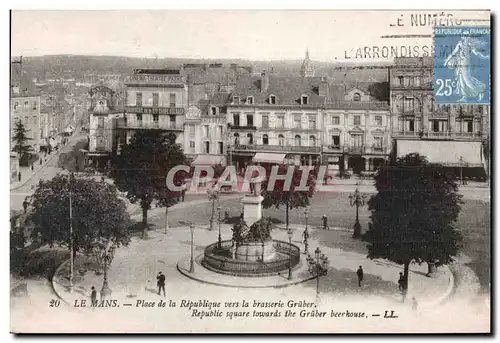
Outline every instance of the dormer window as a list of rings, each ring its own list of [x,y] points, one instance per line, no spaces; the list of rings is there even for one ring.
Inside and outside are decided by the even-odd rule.
[[[361,94],[359,93],[354,93],[353,97],[353,101],[354,101],[358,102],[361,101]]]
[[[269,98],[269,103],[275,105],[277,101],[277,97],[274,95],[270,95]]]
[[[215,115],[213,116],[217,115],[217,107],[213,106],[212,105],[211,110],[212,115]]]
[[[309,101],[308,100],[308,96],[306,95],[302,95],[301,98],[301,104],[304,105],[308,105]]]
[[[233,96],[233,103],[236,104],[240,104],[240,97],[238,96]]]
[[[254,97],[252,96],[248,96],[247,99],[247,103],[248,105],[252,105],[254,102]]]

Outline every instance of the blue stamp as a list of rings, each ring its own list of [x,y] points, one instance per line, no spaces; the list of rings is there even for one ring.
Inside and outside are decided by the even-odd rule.
[[[491,31],[489,26],[477,26],[472,27],[434,27],[434,78],[433,83],[435,104],[490,104],[490,81],[491,71],[490,51]]]

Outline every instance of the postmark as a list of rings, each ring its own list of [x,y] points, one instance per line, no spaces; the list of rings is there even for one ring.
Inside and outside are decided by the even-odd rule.
[[[459,104],[463,103],[474,104],[490,104],[490,48],[491,32],[490,27],[482,26],[468,26],[466,27],[435,27],[434,32],[434,98],[436,104]]]

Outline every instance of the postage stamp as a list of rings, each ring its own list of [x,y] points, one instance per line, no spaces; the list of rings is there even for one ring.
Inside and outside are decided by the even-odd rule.
[[[453,104],[457,103],[490,104],[490,28],[485,26],[475,27],[436,27],[434,31],[434,46],[435,50],[434,61],[434,92],[435,102],[439,104]]]

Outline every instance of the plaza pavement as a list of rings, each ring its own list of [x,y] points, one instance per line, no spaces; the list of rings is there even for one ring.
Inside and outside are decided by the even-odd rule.
[[[160,270],[166,275],[167,281],[166,291],[168,299],[204,298],[231,299],[243,296],[244,299],[259,299],[264,293],[266,298],[275,299],[314,298],[316,294],[316,279],[281,288],[234,288],[214,285],[194,280],[180,273],[177,269],[178,262],[189,258],[190,246],[190,233],[188,227],[170,227],[166,235],[163,230],[150,231],[147,239],[133,238],[130,246],[118,249],[108,274],[109,285],[113,292],[112,297],[122,303],[143,299],[152,301],[161,299],[156,293],[156,275]],[[319,246],[322,251],[330,260],[328,274],[320,278],[320,292],[325,299],[342,299],[353,297],[374,298],[382,301],[391,306],[401,305],[401,296],[398,290],[397,282],[402,266],[381,260],[369,260],[363,254],[322,246],[313,239],[308,246],[311,252]],[[436,306],[452,293],[453,278],[447,267],[441,268],[434,279],[425,276],[426,266],[411,265],[410,269],[408,301],[414,296],[422,308]],[[53,286],[56,293],[69,304],[74,304],[75,300],[88,299],[90,295],[90,287],[95,286],[97,290],[101,289],[103,277],[90,270],[80,275],[79,271],[85,258],[78,257],[75,266],[76,283],[74,292],[69,293],[67,289],[68,262],[62,265],[54,277]],[[205,246],[216,241],[218,230],[209,231],[205,228],[196,228],[194,236],[194,250],[196,256],[202,254]],[[362,287],[358,287],[356,271],[361,264],[365,274]],[[229,239],[232,229],[227,225],[221,225],[222,239]],[[304,248],[301,242],[301,230],[295,230],[292,243]],[[272,233],[274,239],[287,240],[285,231],[277,230]],[[257,278],[246,278],[247,287],[258,286],[262,281]],[[226,283],[235,277],[219,275]],[[296,278],[303,277],[296,274]]]

